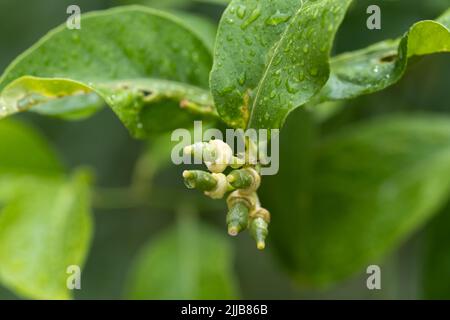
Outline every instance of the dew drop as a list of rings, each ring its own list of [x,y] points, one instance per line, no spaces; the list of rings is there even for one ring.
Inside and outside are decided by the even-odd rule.
[[[242,5],[238,7],[237,12],[237,16],[241,19],[243,19],[245,17],[247,9],[245,6]]]
[[[234,20],[230,18],[226,18],[225,21],[229,24],[233,24],[234,22]]]
[[[291,16],[290,14],[280,13],[282,12],[278,11],[276,13],[267,19],[266,18],[265,24],[275,26],[281,23],[283,23],[289,20]]]
[[[244,85],[244,84],[246,80],[246,72],[244,71],[239,77],[238,81],[241,86]]]
[[[309,49],[309,45],[307,44],[305,44],[303,48],[303,52],[306,53],[308,53]]]
[[[290,79],[287,79],[286,82],[286,88],[289,93],[293,94],[298,92],[300,88],[299,89],[298,83]]]
[[[219,93],[220,95],[224,95],[234,90],[236,88],[232,85],[231,85],[224,87]]]
[[[298,76],[299,81],[303,81],[305,78],[304,72],[302,71],[301,70]]]
[[[318,69],[317,68],[314,68],[310,69],[310,74],[313,76],[317,76],[318,72]]]
[[[270,93],[269,97],[272,99],[275,98],[276,94],[276,91],[274,90],[273,89]]]
[[[313,18],[317,18],[317,17],[319,13],[318,9],[315,9],[312,16]]]
[[[241,24],[241,29],[245,29],[260,17],[261,13],[261,10],[259,6],[257,6],[251,13],[249,17]]]
[[[281,69],[277,69],[274,73],[274,75],[278,80],[280,78],[281,74]]]

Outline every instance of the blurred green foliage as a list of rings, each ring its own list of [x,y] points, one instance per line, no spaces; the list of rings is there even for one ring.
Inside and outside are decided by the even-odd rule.
[[[133,299],[237,299],[237,286],[235,282],[233,268],[234,259],[230,246],[224,234],[198,223],[190,210],[188,204],[185,208],[180,208],[178,223],[169,230],[163,231],[158,239],[151,240],[149,244],[145,245],[134,266],[131,270],[127,297]]]
[[[268,197],[274,197],[282,186],[293,183],[296,194],[283,194],[272,202],[273,228],[269,237],[268,252],[257,252],[252,242],[244,237],[231,241],[223,239],[216,232],[224,231],[224,208],[200,204],[199,218],[211,226],[200,237],[212,232],[214,241],[205,249],[193,236],[189,247],[203,252],[223,269],[207,269],[207,275],[217,279],[217,284],[226,282],[230,286],[216,296],[250,298],[450,298],[448,263],[450,240],[447,235],[450,225],[446,208],[422,232],[417,229],[430,213],[419,213],[405,229],[416,229],[416,234],[412,236],[392,222],[398,215],[375,216],[376,207],[365,201],[367,195],[349,192],[351,198],[362,196],[361,205],[349,210],[358,222],[356,229],[346,226],[335,228],[345,222],[335,208],[345,207],[348,201],[327,202],[328,197],[347,189],[331,190],[330,180],[356,174],[347,170],[356,170],[371,162],[361,160],[369,153],[376,162],[368,170],[374,174],[373,180],[384,182],[377,170],[383,168],[384,148],[390,147],[391,138],[414,151],[417,156],[445,152],[446,136],[439,133],[430,135],[434,148],[422,147],[419,131],[448,131],[446,121],[450,106],[448,102],[448,84],[450,80],[450,65],[445,55],[422,58],[414,64],[400,83],[382,92],[346,102],[320,123],[307,111],[296,111],[284,130],[288,132],[302,132],[303,140],[292,140],[286,133],[284,145],[299,153],[291,165],[281,165],[296,175],[281,172],[280,176],[263,179],[263,191]],[[82,279],[82,290],[74,292],[78,298],[121,298],[129,294],[133,283],[132,270],[137,270],[139,291],[156,292],[153,288],[167,282],[167,295],[130,295],[136,298],[174,297],[172,293],[182,289],[183,297],[212,297],[218,292],[216,286],[206,288],[187,284],[181,289],[167,275],[148,283],[143,280],[153,280],[132,262],[137,258],[152,270],[163,270],[165,266],[152,263],[155,255],[173,267],[175,255],[166,256],[169,247],[178,247],[167,231],[176,221],[173,205],[187,195],[179,178],[182,169],[171,165],[157,173],[150,169],[149,179],[139,182],[145,186],[169,190],[160,197],[158,206],[125,199],[122,208],[110,208],[107,204],[108,196],[117,200],[113,191],[127,187],[133,182],[143,158],[147,159],[152,152],[147,143],[133,140],[110,110],[104,109],[93,117],[81,122],[64,122],[55,118],[46,118],[31,114],[19,115],[20,121],[39,128],[61,156],[65,167],[71,170],[81,165],[90,165],[96,173],[96,185],[105,189],[106,202],[93,198],[96,229]],[[364,47],[374,42],[399,37],[416,21],[435,17],[449,7],[447,0],[394,0],[376,1],[362,0],[354,2],[339,32],[334,51],[339,53]],[[3,0],[0,4],[0,66],[2,70],[16,57],[50,29],[65,22],[67,5],[78,4],[84,12],[124,4],[120,1]],[[371,293],[365,286],[365,269],[350,257],[342,256],[336,248],[346,248],[357,242],[362,253],[366,242],[348,236],[353,231],[364,237],[372,236],[388,249],[393,236],[404,244],[388,256],[370,255],[371,264],[381,264],[383,272],[383,290]],[[61,188],[79,188],[78,184],[70,180],[61,184],[56,182],[50,190],[36,186],[28,201],[19,201],[19,216],[41,224],[53,220],[51,213],[42,220],[33,213],[28,202],[42,206]],[[339,282],[337,286],[320,291],[294,283],[285,267],[295,265],[320,278],[342,278],[351,272],[352,278]],[[5,161],[16,164],[19,171],[23,171],[24,165],[46,162],[47,152],[40,157],[37,149],[29,159],[22,153],[36,148],[34,142],[15,141],[8,148],[21,153],[17,159],[4,157],[13,155],[2,148],[0,153]],[[446,180],[440,180],[437,194],[406,193],[405,207],[399,208],[397,214],[408,215],[421,208],[415,201],[430,201],[437,197],[434,207],[442,207],[445,198],[442,194]],[[378,121],[381,132],[376,132],[369,124],[372,118],[399,112],[411,115],[418,126],[412,128],[414,135],[400,125]],[[308,194],[310,187],[322,183],[326,188],[317,197],[322,208],[311,230],[301,217],[308,214]],[[384,136],[379,146],[362,143],[364,148],[353,159],[344,151],[354,145],[353,136],[361,143],[365,135],[346,135],[346,130],[361,130],[375,136]],[[328,169],[321,172],[317,182],[308,167],[317,159],[310,153],[316,147],[316,140],[337,142],[329,151],[315,151],[328,156],[317,161]],[[183,7],[191,13],[203,15],[217,22],[224,7],[219,5],[190,2]],[[382,30],[372,31],[366,29],[366,9],[369,4],[379,4],[382,10]],[[405,174],[407,179],[432,178],[430,171],[445,167],[445,163],[435,167],[419,166]],[[392,171],[412,165],[417,158],[402,157],[401,150],[391,150],[391,155],[401,163],[387,169]],[[402,232],[397,236],[379,234],[372,223],[388,224]],[[0,236],[0,255],[11,257],[9,249],[13,248],[6,232]],[[66,292],[46,288],[41,284],[50,282],[37,277],[36,288],[48,293],[52,290],[62,297]],[[287,257],[282,265],[270,254],[273,248],[279,249],[276,255]],[[0,187],[0,209],[10,210],[1,196],[8,188]],[[0,288],[0,297],[17,298],[10,290]],[[10,278],[10,288],[29,280]],[[8,220],[9,215],[0,213],[0,230]],[[189,266],[194,273],[202,272],[204,266],[197,264]],[[14,277],[11,269],[0,269],[0,275]],[[32,264],[37,272],[44,262],[37,261]],[[81,263],[84,257],[75,251],[71,251]],[[43,141],[37,141],[36,145],[51,150]],[[330,152],[338,155],[336,163],[331,162]],[[39,237],[43,245],[52,237]],[[330,253],[333,258],[328,266],[325,260]],[[311,235],[310,242],[305,244],[301,239]],[[352,188],[367,190],[363,183]],[[221,249],[222,255],[208,254]],[[297,223],[300,229],[288,229]],[[446,179],[447,170],[439,178]],[[78,213],[86,218],[84,209]],[[48,166],[42,166],[42,172],[46,172]],[[436,115],[421,116],[425,112]],[[366,243],[374,244],[372,238]]]
[[[67,267],[71,265],[83,266],[90,242],[92,231],[90,193],[90,174],[81,170],[70,178],[65,175],[61,164],[56,155],[39,134],[21,124],[5,120],[0,123],[0,133],[4,138],[0,143],[0,280],[21,295],[38,299],[68,299],[71,295],[66,285]]]

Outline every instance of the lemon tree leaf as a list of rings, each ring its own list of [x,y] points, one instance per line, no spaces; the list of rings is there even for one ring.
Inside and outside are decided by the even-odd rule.
[[[55,176],[61,175],[64,171],[59,158],[43,136],[31,128],[16,121],[6,120],[2,120],[0,124],[0,176],[24,175]]]
[[[190,222],[179,224],[175,227],[165,232],[145,246],[141,253],[138,257],[129,278],[128,297],[134,299],[232,299],[237,297],[237,291],[232,271],[232,263],[233,255],[230,247],[225,237],[206,226]]]
[[[370,46],[364,49],[349,53],[345,53],[335,57],[331,61],[331,72],[329,80],[314,102],[319,102],[352,98],[365,94],[376,92],[394,84],[404,75],[411,58],[436,53],[450,52],[450,9],[435,21],[427,20],[415,23],[401,39],[383,41]]]
[[[187,115],[178,116],[180,106],[195,113],[208,114],[213,107],[208,89],[208,77],[212,62],[211,53],[207,45],[180,19],[172,15],[148,8],[136,6],[130,6],[91,13],[81,16],[81,30],[69,30],[64,24],[52,31],[10,64],[0,79],[0,118],[43,104],[66,97],[76,97],[80,102],[79,95],[98,94],[112,108],[134,136],[143,138],[152,131],[151,125],[155,122],[159,122],[161,127],[167,118],[179,119],[169,123],[163,129],[172,129],[171,124],[177,127],[187,119],[193,119]],[[53,115],[74,112],[56,103],[51,111]],[[148,113],[159,117],[147,123]],[[79,103],[74,103],[76,114],[81,112]],[[38,111],[49,113],[48,107]],[[92,106],[87,104],[88,115]],[[156,105],[156,111],[150,110]]]
[[[90,174],[83,171],[69,179],[57,155],[40,134],[28,126],[8,119],[0,121],[0,283],[18,295],[26,298],[47,299],[63,299],[71,297],[66,285],[67,274],[66,270],[69,265],[78,265],[81,269],[89,248],[92,229],[90,214]]]
[[[351,1],[347,0],[294,0],[284,1],[233,0],[224,12],[219,26],[216,44],[214,64],[210,84],[216,106],[223,120],[233,127],[279,128],[290,111],[306,102],[322,88],[329,76],[329,55],[335,34]]]
[[[26,298],[45,299],[67,299],[71,297],[67,284],[68,275],[67,268],[74,265],[82,268],[90,244],[92,224],[90,214],[89,176],[84,173],[79,173],[69,181],[59,178],[39,178],[31,176],[23,177],[12,181],[8,179],[0,179],[0,190],[7,184],[9,188],[13,187],[10,197],[0,212],[0,281],[17,294]]]

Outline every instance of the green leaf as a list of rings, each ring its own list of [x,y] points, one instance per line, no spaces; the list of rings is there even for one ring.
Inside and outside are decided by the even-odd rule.
[[[231,0],[141,0],[137,1],[133,0],[132,1],[128,0],[122,0],[122,2],[128,4],[133,3],[137,3],[147,5],[156,8],[174,8],[185,7],[192,4],[199,3],[203,4],[204,3],[208,3],[220,5],[227,5]]]
[[[47,116],[51,116],[65,120],[82,120],[91,116],[101,109],[105,106],[104,100],[95,93],[89,93],[91,94],[86,94],[62,97],[55,99],[51,99],[46,102],[38,104],[30,109],[29,110],[36,113]]]
[[[68,276],[66,272],[68,266],[76,265],[81,268],[84,262],[91,237],[92,225],[90,213],[89,175],[83,172],[78,172],[70,182],[60,178],[38,178],[29,176],[16,179],[13,184],[10,179],[0,179],[0,190],[6,186],[14,189],[8,202],[2,209],[0,213],[0,279],[3,284],[18,294],[26,298],[47,299],[67,299],[71,296],[66,284]]]
[[[63,168],[56,154],[41,135],[29,127],[15,121],[3,120],[0,124],[0,183],[0,282],[17,294],[27,298],[50,299],[70,298],[66,285],[66,270],[69,265],[82,265],[88,250],[91,234],[91,223],[89,214],[90,194],[88,189],[90,177],[82,171],[69,181],[65,176]]]
[[[426,240],[424,260],[424,264],[422,267],[423,298],[428,299],[450,299],[450,283],[448,280],[450,277],[450,237],[449,233],[450,225],[450,205],[448,205],[437,217],[436,216],[426,228]]]
[[[195,14],[189,13],[182,11],[170,11],[175,15],[181,19],[182,19],[186,26],[189,26],[190,29],[197,34],[198,37],[203,40],[203,41],[210,51],[213,52],[214,48],[214,45],[216,37],[217,29],[216,24],[211,21],[211,20]]]
[[[384,41],[373,45],[367,48],[353,52],[341,54],[331,60],[331,72],[329,80],[313,103],[319,103],[323,101],[346,99],[379,91],[398,82],[405,72],[412,57],[442,52],[450,52],[450,8],[436,21],[426,20],[415,23],[401,39]]]
[[[263,1],[253,0],[233,0],[226,10],[220,22],[216,45],[214,66],[211,75],[210,85],[218,111],[225,122],[234,127],[275,128],[281,127],[288,113],[306,102],[322,88],[329,76],[329,55],[335,34],[342,20],[351,0],[288,0]]]
[[[288,126],[283,135],[285,140],[280,143],[282,147],[280,173],[274,177],[268,177],[263,186],[262,200],[271,212],[275,213],[271,228],[271,241],[278,255],[297,281],[305,284],[324,285],[341,280],[371,264],[375,263],[426,222],[449,199],[450,185],[450,118],[446,116],[418,115],[384,117],[374,121],[355,125],[316,143],[304,133],[306,125],[295,122],[295,126]],[[297,147],[300,129],[302,140],[307,139],[306,146],[301,149]]]
[[[168,14],[144,7],[130,6],[82,15],[80,30],[70,30],[64,25],[52,31],[13,62],[0,79],[0,118],[56,99],[96,93],[108,103],[135,137],[144,137],[153,131],[152,124],[160,123],[156,131],[172,129],[193,119],[187,115],[178,116],[180,104],[195,113],[215,115],[208,89],[208,79],[212,61],[211,53],[206,44],[187,26],[180,19]],[[56,102],[53,114],[65,114],[67,109]],[[174,120],[165,124],[166,118]],[[77,113],[81,111],[78,104]]]
[[[0,121],[0,178],[9,175],[20,175],[51,176],[60,175],[64,172],[62,166],[58,157],[42,136],[33,129],[18,122],[14,121]]]
[[[193,0],[197,2],[210,3],[215,4],[226,5],[230,3],[232,1],[230,0]]]
[[[129,279],[128,297],[132,299],[231,299],[236,298],[236,287],[232,272],[232,252],[226,238],[208,227],[190,222],[180,224],[176,227],[165,232],[147,245],[137,259]]]

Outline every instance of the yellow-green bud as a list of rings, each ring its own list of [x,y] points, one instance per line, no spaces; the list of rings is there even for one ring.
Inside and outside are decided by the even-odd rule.
[[[185,170],[183,173],[184,182],[187,188],[192,189],[196,188],[202,191],[209,191],[215,188],[217,184],[217,180],[210,173],[199,170]]]
[[[238,170],[232,170],[227,177],[228,182],[235,188],[238,189],[246,189],[250,187],[253,183],[254,182],[254,178],[252,174],[249,170],[245,169],[242,169]]]
[[[233,170],[227,177],[229,184],[233,187],[240,190],[244,193],[250,194],[257,190],[260,186],[261,178],[256,170],[252,168],[249,167],[237,170]]]
[[[228,233],[232,236],[236,236],[240,232],[246,229],[248,225],[249,210],[244,201],[236,201],[231,207],[227,215],[226,220],[228,228]]]
[[[257,248],[262,251],[265,247],[265,240],[268,234],[268,224],[264,219],[260,217],[257,217],[251,221],[250,226],[250,232],[252,236],[255,240],[257,244]]]

